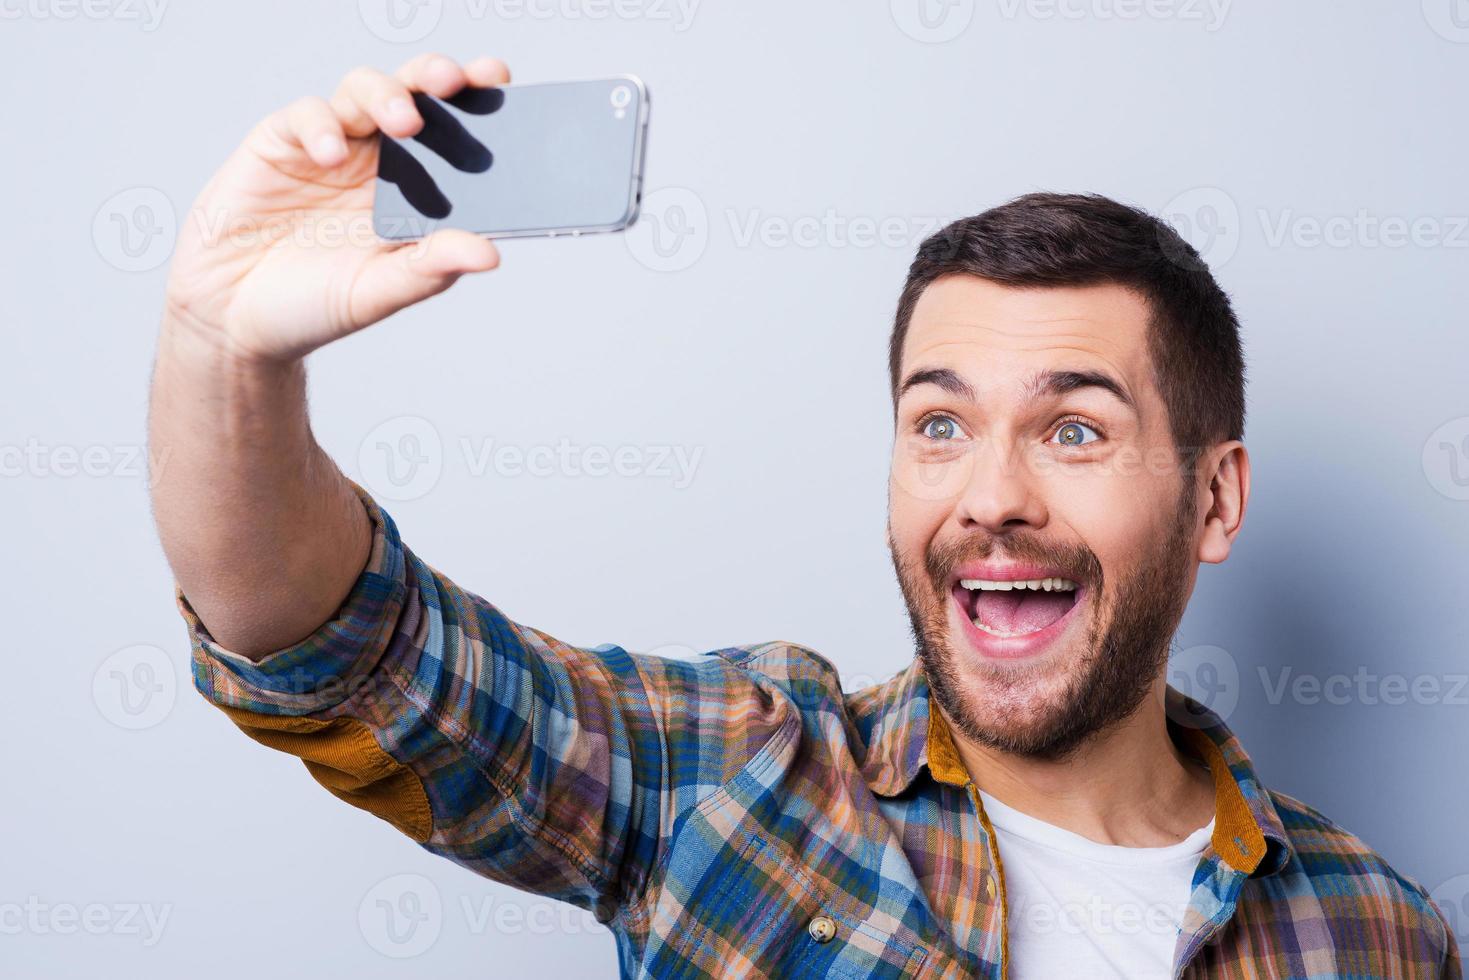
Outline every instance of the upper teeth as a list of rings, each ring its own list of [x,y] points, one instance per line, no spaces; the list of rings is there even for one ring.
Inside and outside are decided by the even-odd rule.
[[[982,591],[1024,589],[1051,591],[1072,591],[1078,587],[1074,581],[1056,577],[1035,580],[1002,580],[964,579],[959,582],[964,589]]]

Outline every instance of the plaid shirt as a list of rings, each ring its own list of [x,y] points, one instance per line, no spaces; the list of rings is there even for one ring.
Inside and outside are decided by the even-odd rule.
[[[336,618],[298,644],[253,663],[217,646],[179,593],[194,645],[194,679],[199,690],[256,740],[300,757],[328,791],[387,820],[430,850],[496,881],[592,910],[615,933],[622,974],[629,977],[1005,977],[1011,944],[1045,939],[1007,920],[1005,881],[995,834],[915,664],[881,685],[844,695],[835,669],[815,653],[785,642],[726,649],[685,660],[631,654],[618,647],[576,648],[513,621],[422,563],[402,545],[393,522],[363,493],[375,530],[370,561]],[[1211,767],[1216,787],[1216,826],[1196,871],[1174,954],[1176,977],[1459,977],[1455,937],[1421,887],[1313,809],[1262,786],[1238,742],[1215,716],[1171,690],[1170,717],[1195,719],[1172,730],[1180,745]]]

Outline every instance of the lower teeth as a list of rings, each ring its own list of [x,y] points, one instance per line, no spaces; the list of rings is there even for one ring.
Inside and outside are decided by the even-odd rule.
[[[986,625],[977,618],[972,621],[974,626],[988,634],[1000,638],[1009,638],[1026,635],[1033,631],[1024,631],[1014,632],[994,629]]]

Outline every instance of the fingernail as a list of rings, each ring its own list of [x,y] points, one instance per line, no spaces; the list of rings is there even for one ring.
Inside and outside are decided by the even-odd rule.
[[[414,109],[411,101],[406,98],[398,97],[390,100],[387,104],[386,109],[389,115],[403,119],[409,118],[413,115]]]
[[[345,154],[346,148],[344,142],[337,136],[328,134],[318,137],[314,144],[315,154],[318,158],[329,161],[338,159]]]

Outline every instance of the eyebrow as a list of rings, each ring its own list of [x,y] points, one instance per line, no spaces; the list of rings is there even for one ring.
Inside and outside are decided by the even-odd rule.
[[[1109,393],[1135,414],[1139,412],[1133,399],[1121,382],[1106,372],[1094,370],[1042,370],[1032,376],[1023,388],[1027,400],[1037,400],[1043,397],[1064,395],[1081,389],[1094,388]],[[954,371],[947,368],[922,368],[911,373],[903,382],[899,390],[899,397],[915,386],[932,384],[966,401],[977,401],[976,393],[971,385]]]
[[[977,401],[974,390],[964,379],[951,369],[943,368],[918,369],[908,376],[901,386],[898,393],[900,397],[913,387],[925,384],[935,385],[967,401]]]

